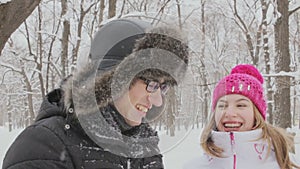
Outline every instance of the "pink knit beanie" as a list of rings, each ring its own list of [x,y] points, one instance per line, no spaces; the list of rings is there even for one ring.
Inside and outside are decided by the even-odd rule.
[[[247,97],[248,98],[253,102],[260,112],[263,118],[265,119],[266,117],[266,110],[267,106],[263,90],[263,84],[264,80],[261,74],[254,66],[247,64],[241,64],[239,65],[238,65],[232,69],[230,74],[219,81],[219,82],[216,86],[213,93],[212,109],[214,112],[216,104],[219,99],[219,98],[225,95],[232,94],[240,94]]]

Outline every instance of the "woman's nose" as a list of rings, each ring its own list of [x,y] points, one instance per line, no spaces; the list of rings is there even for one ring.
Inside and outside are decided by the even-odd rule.
[[[229,106],[224,110],[225,116],[229,116],[233,117],[237,116],[236,110],[233,106]]]
[[[163,103],[162,98],[162,94],[160,88],[155,92],[154,93],[150,93],[149,98],[149,102],[150,100],[151,104],[157,107],[160,107],[162,104]]]

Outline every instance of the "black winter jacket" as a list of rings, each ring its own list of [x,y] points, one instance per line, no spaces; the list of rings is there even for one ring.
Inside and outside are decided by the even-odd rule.
[[[84,131],[71,109],[68,111],[64,110],[63,91],[60,89],[56,89],[48,94],[41,106],[40,111],[35,123],[27,128],[18,136],[9,149],[3,161],[3,169],[68,169],[98,169],[102,168],[121,169],[163,168],[162,157],[161,153],[150,157],[140,158],[136,158],[123,156],[112,153],[108,150],[101,147],[93,141],[88,136]],[[142,135],[157,137],[157,133],[152,130],[148,124],[142,124],[136,127],[124,127],[124,119],[117,113],[111,113],[116,111],[113,106],[108,106],[103,117],[114,117],[107,121],[115,127],[117,126],[122,134],[131,137],[138,137]],[[156,141],[154,147],[159,148]]]

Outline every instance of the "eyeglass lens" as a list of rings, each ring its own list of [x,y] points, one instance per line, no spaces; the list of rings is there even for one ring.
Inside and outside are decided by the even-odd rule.
[[[147,91],[152,93],[157,91],[158,87],[159,89],[160,87],[162,94],[166,94],[169,88],[170,87],[166,84],[160,84],[159,82],[153,81],[148,81],[147,87],[146,89]]]

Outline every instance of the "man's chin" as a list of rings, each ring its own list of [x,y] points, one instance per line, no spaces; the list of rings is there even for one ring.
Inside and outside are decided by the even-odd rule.
[[[126,121],[128,125],[132,126],[133,127],[138,126],[143,122],[140,120],[129,120],[127,119]]]

